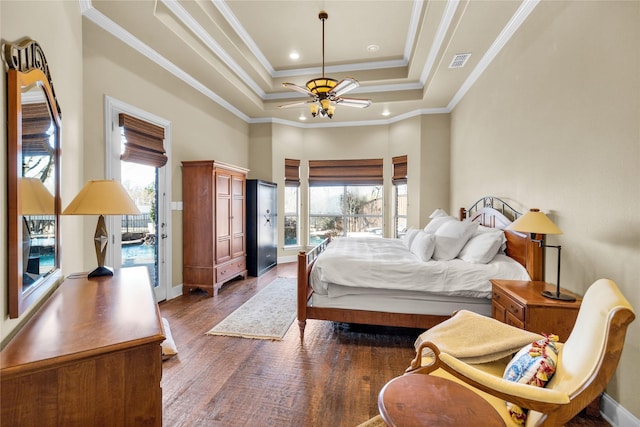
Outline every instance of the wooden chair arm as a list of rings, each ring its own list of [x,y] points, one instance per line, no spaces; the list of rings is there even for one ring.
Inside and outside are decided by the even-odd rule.
[[[438,369],[439,365],[439,358],[440,350],[435,344],[431,342],[425,341],[420,344],[416,352],[416,356],[414,358],[411,362],[409,367],[405,371],[405,373],[428,373]],[[431,364],[426,365],[422,365],[423,359],[423,349],[428,349],[432,351],[434,356]]]

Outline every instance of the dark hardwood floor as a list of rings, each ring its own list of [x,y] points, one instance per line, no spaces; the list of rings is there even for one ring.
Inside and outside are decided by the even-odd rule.
[[[257,340],[219,336],[209,336],[204,334],[275,278],[296,276],[295,263],[280,265],[259,278],[233,281],[223,286],[215,298],[207,298],[205,293],[196,291],[160,304],[161,315],[168,319],[179,354],[163,364],[163,425],[168,426],[270,426],[354,427],[378,414],[377,396],[384,384],[402,373],[414,355],[413,342],[421,330],[359,326],[312,320],[306,322],[305,339],[301,344],[296,321],[281,341]],[[575,419],[568,425],[590,427],[610,425],[601,419],[584,416]]]

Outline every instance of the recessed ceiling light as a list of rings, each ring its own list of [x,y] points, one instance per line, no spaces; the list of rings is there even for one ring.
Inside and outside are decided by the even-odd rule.
[[[382,113],[383,116],[389,116],[391,114],[390,111],[385,109]]]
[[[370,44],[372,45],[367,46],[366,50],[370,53],[374,53],[379,51],[380,50],[380,46],[375,44]]]
[[[300,58],[299,52],[293,51],[289,54],[289,58],[293,60],[296,60]]]
[[[306,116],[303,116],[305,115],[301,113],[300,117],[299,115],[299,120],[303,121],[306,120]]]

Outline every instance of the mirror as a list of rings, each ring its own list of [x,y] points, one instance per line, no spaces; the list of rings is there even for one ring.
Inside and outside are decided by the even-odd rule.
[[[60,277],[60,240],[59,225],[60,203],[60,147],[61,115],[43,51],[34,40],[26,40],[19,44],[7,44],[3,46],[5,63],[7,67],[8,127],[8,162],[9,280],[9,318],[17,318],[55,284]]]

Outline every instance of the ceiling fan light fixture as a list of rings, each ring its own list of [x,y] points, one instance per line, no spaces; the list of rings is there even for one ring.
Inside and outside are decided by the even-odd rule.
[[[337,80],[323,77],[322,78],[318,78],[310,80],[306,83],[306,85],[310,92],[316,95],[326,94],[334,88],[338,82]]]
[[[316,103],[313,103],[309,104],[311,115],[312,113],[312,117],[316,117],[318,113],[319,109],[319,105]]]
[[[359,86],[358,81],[352,78],[346,78],[338,82],[337,80],[325,77],[324,72],[325,67],[324,46],[324,23],[328,19],[328,15],[325,11],[321,11],[318,16],[322,23],[322,77],[312,79],[308,81],[304,87],[288,82],[282,83],[284,87],[297,91],[310,96],[311,98],[308,102],[311,113],[313,117],[319,116],[332,118],[334,114],[336,104],[341,103],[346,106],[361,108],[366,108],[371,104],[371,100],[367,99],[347,98],[342,98],[341,95]],[[297,106],[306,102],[296,102],[279,106],[279,108],[288,108]]]

